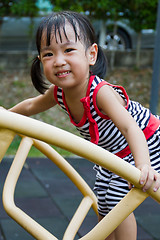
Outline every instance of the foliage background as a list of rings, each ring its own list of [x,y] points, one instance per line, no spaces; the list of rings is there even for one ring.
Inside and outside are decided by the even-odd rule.
[[[130,24],[139,35],[139,44],[137,44],[137,56],[139,56],[141,36],[141,30],[146,28],[155,28],[156,18],[156,13],[158,0],[129,0],[131,1],[123,0],[99,0],[98,2],[94,0],[84,0],[80,1],[76,0],[53,0],[49,1],[53,4],[53,11],[68,9],[81,12],[85,12],[92,19],[101,19],[103,23],[108,19],[112,19],[115,21],[125,18],[129,19]],[[131,99],[133,99],[140,102],[147,107],[149,107],[150,92],[150,88],[152,76],[152,69],[120,69],[115,70],[108,75],[106,79],[107,80],[114,84],[123,85],[126,89]],[[3,80],[1,83],[1,89],[0,104],[8,108],[20,101],[26,98],[33,96],[37,94],[33,88],[28,73],[23,71],[17,72],[9,72],[1,71],[0,76]],[[28,16],[32,19],[34,17],[39,15],[39,11],[35,0],[1,0],[0,5],[0,17],[7,16],[14,16],[19,17],[24,16]],[[47,122],[63,129],[68,130],[76,134],[75,128],[71,126],[67,117],[57,107],[44,113],[35,116],[36,119]],[[8,154],[14,154],[15,145],[8,150]],[[32,38],[32,20],[31,22],[30,34]],[[31,155],[40,154],[34,151],[31,151]],[[18,140],[18,138],[14,143],[17,147]],[[0,26],[2,25],[2,17],[0,20]],[[69,153],[61,152],[65,155]],[[137,64],[140,59],[137,58]]]
[[[120,69],[116,69],[112,72],[109,72],[106,78],[106,80],[113,84],[122,85],[126,90],[130,98],[131,99],[139,102],[145,106],[145,107],[149,107],[150,95],[151,82],[152,76],[152,68],[142,69],[132,69],[122,68]],[[38,94],[32,85],[30,77],[28,72],[20,71],[16,71],[10,72],[0,71],[0,79],[4,79],[1,82],[1,89],[2,89],[0,97],[0,105],[5,106],[5,108],[9,108],[19,102],[29,97],[35,96]],[[75,127],[71,124],[69,119],[67,115],[57,106],[49,110],[40,114],[33,116],[38,120],[46,122],[57,127],[65,130],[77,135],[79,135]],[[6,155],[11,155],[15,154],[15,150],[19,144],[19,140],[20,139],[16,138]],[[29,156],[41,156],[40,152],[32,148]],[[59,148],[58,148],[56,148],[60,154],[67,156],[72,154]],[[160,113],[160,107],[158,112]]]

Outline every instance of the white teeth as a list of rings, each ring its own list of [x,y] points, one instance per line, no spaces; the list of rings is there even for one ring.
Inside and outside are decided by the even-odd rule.
[[[67,72],[64,72],[56,74],[58,76],[60,76],[65,75],[69,73],[69,71],[65,71]]]

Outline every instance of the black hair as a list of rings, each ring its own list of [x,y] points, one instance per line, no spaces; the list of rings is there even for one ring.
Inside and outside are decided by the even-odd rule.
[[[86,49],[93,44],[97,42],[95,32],[90,22],[87,17],[79,13],[70,11],[64,11],[60,12],[55,12],[50,15],[47,17],[43,18],[38,28],[36,36],[36,44],[39,55],[40,55],[42,35],[45,29],[46,33],[46,45],[49,46],[53,33],[57,42],[57,33],[61,42],[62,42],[61,32],[63,29],[63,32],[67,40],[68,40],[67,34],[65,30],[65,23],[67,22],[71,24],[75,33],[75,41],[78,41],[77,40],[81,41],[85,44],[86,48]],[[33,61],[31,68],[31,76],[32,82],[35,88],[42,94],[48,89],[48,84],[46,83],[42,73],[40,61],[38,57],[36,57]],[[95,64],[95,65],[90,67],[90,71],[92,75],[97,75],[102,78],[104,78],[107,70],[107,63],[106,58],[100,46],[98,46],[98,51],[97,60]]]

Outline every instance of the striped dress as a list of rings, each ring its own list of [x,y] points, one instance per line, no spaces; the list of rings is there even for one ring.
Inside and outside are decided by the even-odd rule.
[[[129,100],[129,98],[124,88],[120,86],[112,85],[96,76],[90,76],[89,82],[87,91],[86,96],[80,100],[84,107],[84,114],[81,120],[78,124],[74,122],[74,120],[71,115],[65,100],[64,94],[62,89],[56,86],[55,85],[54,91],[54,95],[57,102],[68,115],[69,115],[71,123],[75,125],[77,129],[84,138],[94,143],[120,157],[134,166],[134,160],[129,148],[127,141],[118,129],[111,120],[107,116],[100,112],[96,104],[96,96],[100,88],[105,85],[109,85],[125,100],[126,104],[125,108],[131,115],[136,121],[138,125],[144,133],[148,143],[148,145],[152,167],[159,172],[160,172],[160,121],[158,116],[153,116],[150,111],[137,102]],[[102,215],[106,215],[129,191],[128,187],[128,183],[123,179],[117,175],[100,166],[96,165],[94,167],[97,173],[95,185],[94,189],[97,191],[99,213]]]

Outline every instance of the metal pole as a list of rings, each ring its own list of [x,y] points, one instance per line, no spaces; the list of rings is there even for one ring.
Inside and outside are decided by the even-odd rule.
[[[154,50],[153,70],[152,82],[151,91],[150,108],[150,109],[153,114],[157,114],[158,102],[159,89],[160,75],[160,0],[158,2],[157,23],[156,26],[156,28],[155,49]]]

